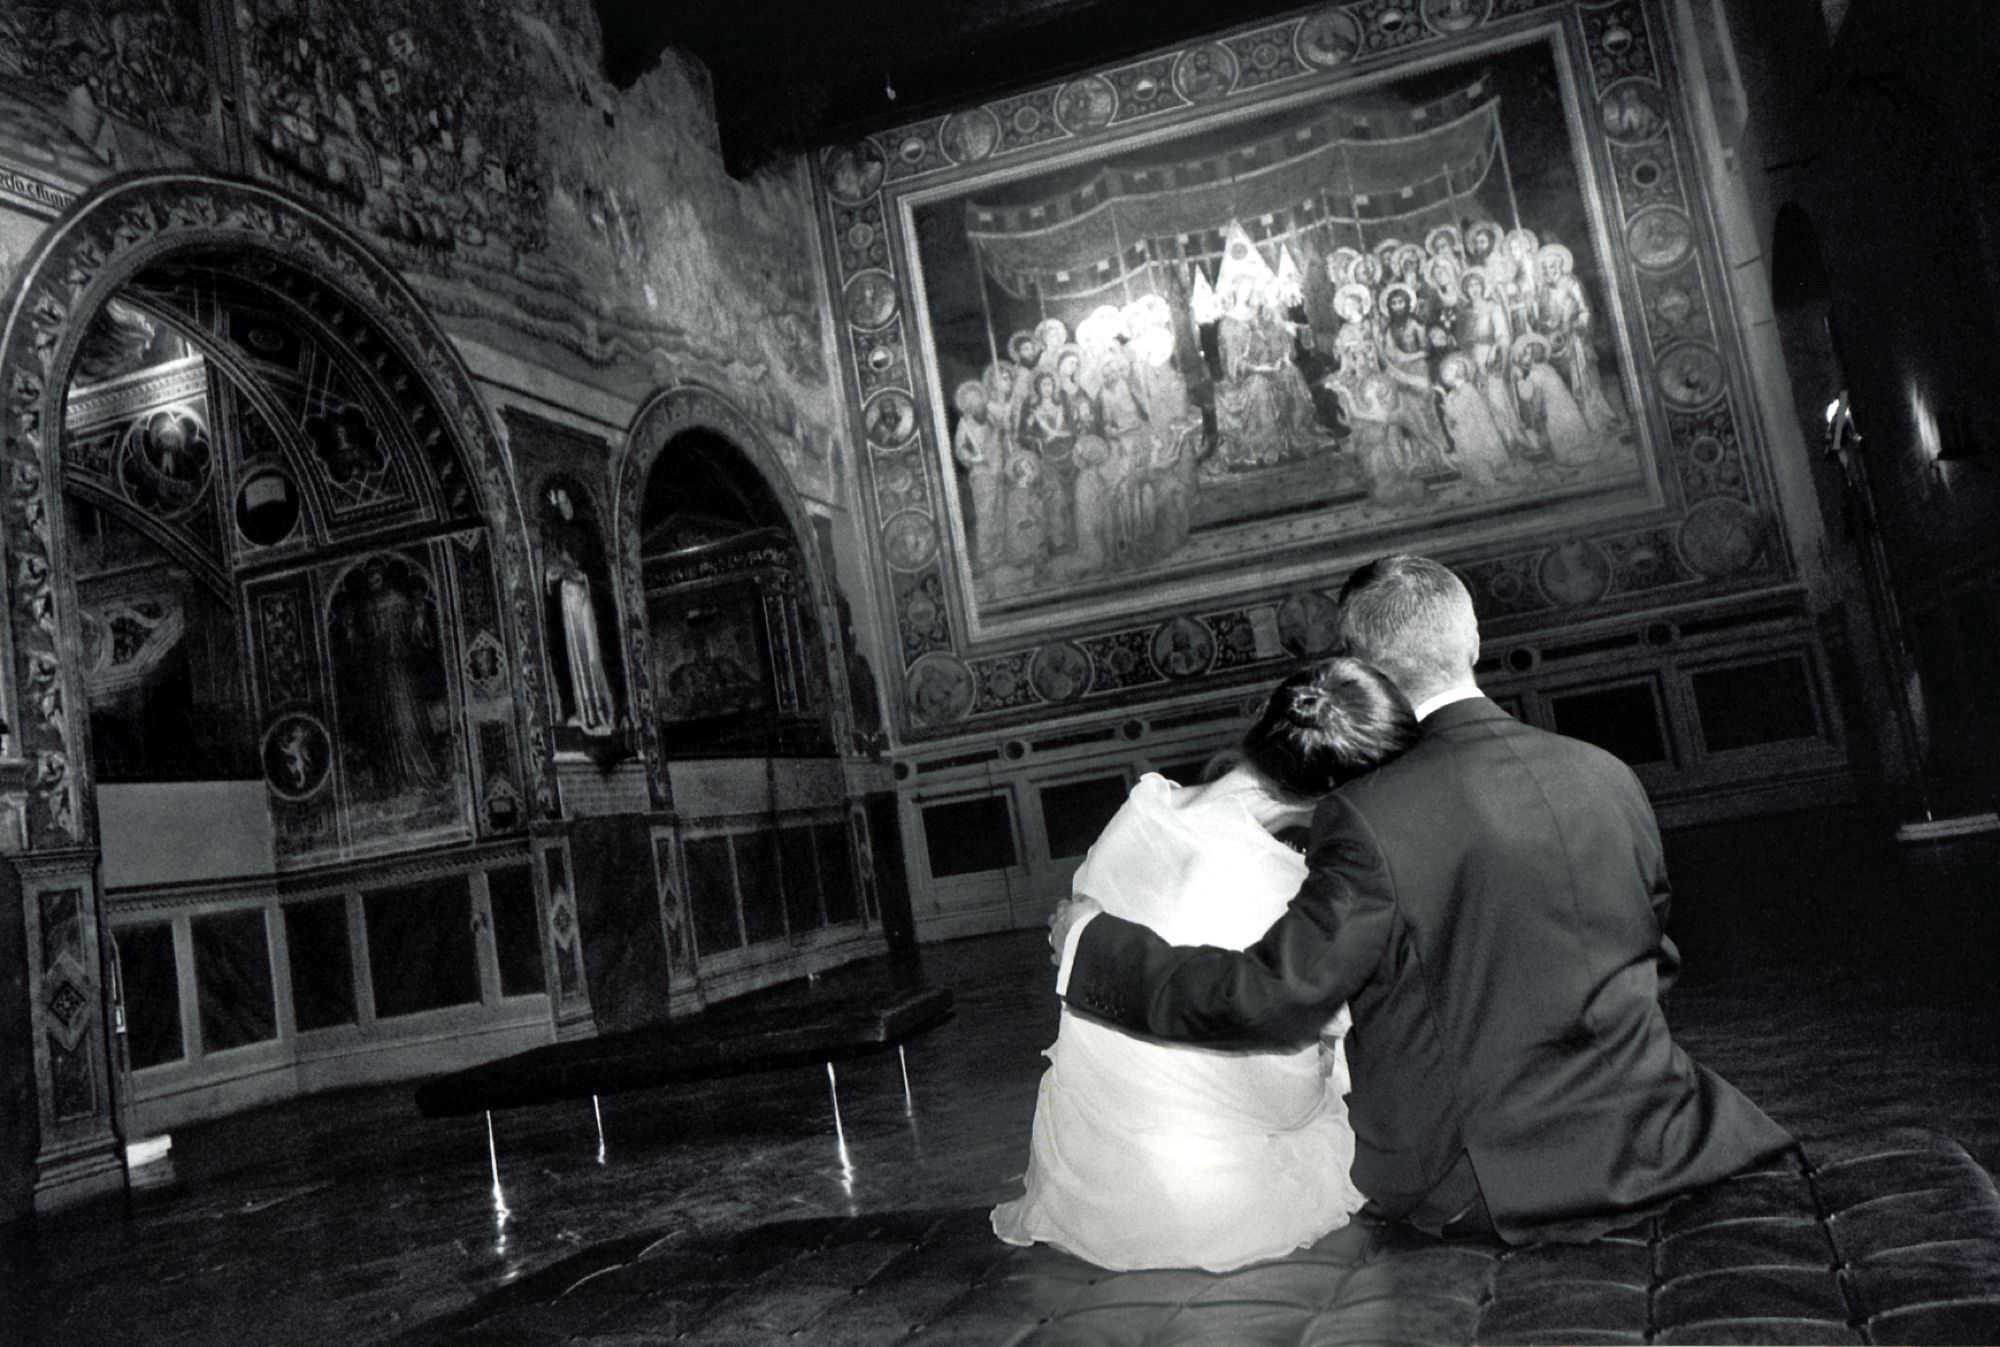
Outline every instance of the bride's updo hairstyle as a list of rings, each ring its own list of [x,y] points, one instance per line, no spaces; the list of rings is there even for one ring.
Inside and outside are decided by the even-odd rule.
[[[1244,761],[1281,789],[1298,797],[1315,798],[1404,752],[1416,739],[1417,723],[1409,702],[1394,684],[1372,665],[1343,655],[1325,660],[1286,678],[1274,691],[1243,742]]]

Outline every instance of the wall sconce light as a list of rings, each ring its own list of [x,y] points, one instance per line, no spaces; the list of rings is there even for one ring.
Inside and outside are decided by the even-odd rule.
[[[1826,406],[1824,415],[1826,424],[1825,449],[1829,455],[1840,456],[1844,451],[1859,448],[1861,437],[1855,422],[1848,392],[1844,387]]]

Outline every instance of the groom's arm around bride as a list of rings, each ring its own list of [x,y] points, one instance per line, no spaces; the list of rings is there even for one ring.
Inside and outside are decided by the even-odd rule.
[[[1350,1003],[1354,1181],[1382,1212],[1436,1233],[1489,1227],[1511,1242],[1588,1238],[1645,1216],[1671,1198],[1788,1147],[1789,1136],[1725,1081],[1691,1061],[1672,1041],[1658,999],[1679,961],[1664,933],[1668,889],[1657,828],[1642,789],[1624,764],[1593,747],[1520,724],[1479,693],[1471,678],[1479,641],[1469,596],[1449,569],[1421,557],[1387,557],[1357,571],[1341,595],[1346,652],[1376,664],[1408,695],[1423,723],[1411,751],[1325,798],[1314,817],[1305,885],[1260,942],[1241,952],[1168,946],[1144,927],[1068,904],[1051,923],[1070,1008],[1163,1039],[1267,1044],[1307,1040],[1343,1001]]]

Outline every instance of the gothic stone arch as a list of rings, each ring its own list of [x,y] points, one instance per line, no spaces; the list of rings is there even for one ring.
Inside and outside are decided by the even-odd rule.
[[[837,649],[838,627],[830,578],[824,572],[810,517],[780,460],[756,427],[725,395],[703,385],[689,381],[654,393],[641,405],[628,431],[617,477],[614,510],[624,613],[627,684],[645,748],[649,784],[656,807],[671,808],[671,795],[654,728],[656,712],[651,650],[640,553],[643,505],[651,473],[666,446],[686,430],[703,429],[719,435],[744,454],[778,500],[798,546],[820,631],[821,655],[826,664],[830,692],[828,714],[832,718],[836,744],[848,743],[846,674]]]
[[[425,377],[428,392],[477,476],[483,514],[492,532],[509,618],[517,702],[538,813],[555,810],[539,652],[538,590],[531,574],[524,517],[500,439],[466,367],[448,338],[394,271],[351,235],[314,210],[260,184],[204,174],[150,173],[111,180],[52,226],[23,266],[0,327],[0,413],[5,432],[0,454],[0,524],[10,602],[5,627],[12,684],[8,710],[30,776],[26,831],[30,851],[95,847],[84,704],[75,663],[60,657],[80,639],[74,594],[67,583],[60,494],[63,400],[76,350],[87,323],[116,291],[150,264],[177,252],[224,247],[275,261],[315,280],[331,326],[374,329]]]

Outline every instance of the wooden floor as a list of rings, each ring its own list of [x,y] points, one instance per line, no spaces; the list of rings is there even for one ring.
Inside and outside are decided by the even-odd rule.
[[[928,977],[955,989],[958,1016],[908,1048],[909,1094],[894,1053],[840,1068],[838,1129],[825,1071],[811,1068],[601,1099],[602,1128],[588,1100],[496,1115],[497,1189],[481,1117],[422,1119],[405,1087],[302,1100],[175,1134],[175,1187],[10,1234],[0,1255],[0,1341],[39,1344],[375,1343],[404,1334],[593,1244],[643,1232],[690,1238],[807,1216],[985,1206],[1012,1194],[1022,1167],[1042,1049],[1054,1034],[1055,1008],[1041,935],[1027,932],[936,945],[923,955]],[[1802,1136],[1911,1123],[1957,1136],[1988,1169],[2000,1168],[2000,848],[1992,838],[1900,849],[1869,819],[1842,814],[1799,816],[1672,834],[1668,846],[1678,894],[1673,924],[1688,966],[1669,1013],[1684,1044]]]

